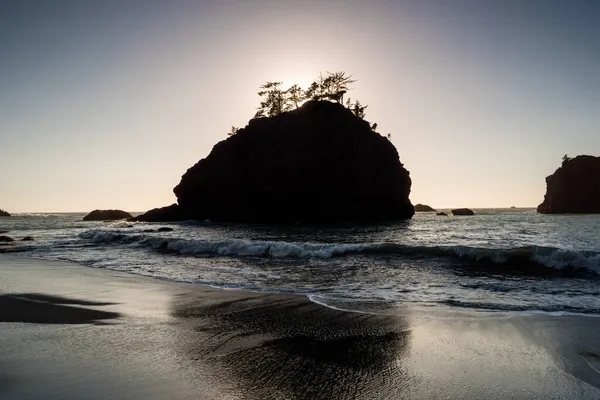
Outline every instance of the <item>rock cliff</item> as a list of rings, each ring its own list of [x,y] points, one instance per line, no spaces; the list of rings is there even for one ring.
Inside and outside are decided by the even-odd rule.
[[[409,200],[411,181],[409,173],[400,162],[396,149],[388,139],[373,131],[369,123],[355,116],[351,111],[339,104],[325,101],[309,101],[296,110],[268,118],[254,119],[236,134],[216,144],[210,154],[189,169],[174,190],[179,205],[152,211],[153,216],[165,216],[172,218],[253,223],[309,223],[374,222],[413,217],[414,209]],[[138,220],[163,220],[142,214]]]
[[[7,212],[1,209],[0,210],[0,217],[9,217],[12,215]]]
[[[538,213],[550,214],[573,213],[600,213],[600,157],[596,157],[587,155],[581,155],[574,158],[565,160],[562,165],[551,175],[546,178],[546,182],[547,188],[544,200],[537,208]]]

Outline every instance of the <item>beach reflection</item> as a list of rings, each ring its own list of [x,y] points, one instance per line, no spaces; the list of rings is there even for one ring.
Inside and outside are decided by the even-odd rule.
[[[180,349],[190,358],[219,372],[217,380],[227,387],[224,391],[233,397],[250,399],[283,398],[293,399],[326,398],[347,399],[359,397],[372,398],[386,398],[397,392],[408,375],[400,361],[409,349],[410,335],[407,322],[396,316],[344,312],[324,307],[299,296],[230,292],[220,300],[210,299],[210,293],[187,294],[176,297],[173,302],[172,315],[189,323],[198,337],[187,343],[180,343]]]

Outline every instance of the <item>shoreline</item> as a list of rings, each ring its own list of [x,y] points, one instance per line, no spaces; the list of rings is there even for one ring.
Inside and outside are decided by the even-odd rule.
[[[470,312],[451,313],[440,309],[433,313],[410,307],[395,315],[348,312],[323,306],[301,295],[248,292],[166,281],[75,264],[3,254],[0,258],[0,399],[68,398],[189,399],[363,398],[376,399],[447,398],[600,398],[600,330],[596,319],[576,316],[538,316],[492,317]]]
[[[60,263],[73,265],[82,268],[105,271],[125,276],[138,278],[152,282],[193,287],[222,291],[230,291],[247,293],[302,297],[321,306],[338,311],[353,313],[364,313],[378,315],[396,314],[408,309],[417,310],[422,314],[435,318],[442,318],[449,315],[453,318],[487,317],[494,318],[559,317],[600,318],[600,314],[565,311],[548,311],[535,309],[523,310],[507,310],[452,306],[437,304],[433,306],[429,304],[421,305],[413,303],[405,307],[395,307],[393,302],[390,302],[389,313],[381,313],[385,307],[374,310],[368,309],[364,310],[347,308],[332,304],[338,301],[334,299],[316,300],[324,295],[309,293],[280,292],[273,290],[263,290],[246,287],[222,285],[213,285],[206,283],[198,283],[154,276],[138,274],[133,271],[126,272],[108,268],[94,267],[79,263],[75,261],[45,259],[31,256],[26,252],[9,252],[3,253],[0,247],[0,266],[3,259],[28,260],[33,263]],[[351,304],[370,303],[380,303],[375,301],[362,299],[353,299]]]

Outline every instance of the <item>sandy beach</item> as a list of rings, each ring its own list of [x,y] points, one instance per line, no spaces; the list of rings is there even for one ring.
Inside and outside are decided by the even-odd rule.
[[[168,282],[67,263],[0,255],[0,399],[422,399],[550,399],[600,399],[600,319],[592,317],[535,315],[513,316],[445,310],[401,309],[383,310],[382,315],[337,310],[317,304],[302,296],[244,292]]]

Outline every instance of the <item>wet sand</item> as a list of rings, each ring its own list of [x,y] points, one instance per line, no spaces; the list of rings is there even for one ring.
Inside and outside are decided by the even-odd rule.
[[[302,296],[253,293],[166,282],[66,263],[35,260],[0,254],[0,399],[413,399],[600,399],[600,318],[569,316],[529,316],[511,317],[481,313],[457,312],[451,309],[422,309],[410,308],[382,310],[385,315],[341,311],[321,306]]]

